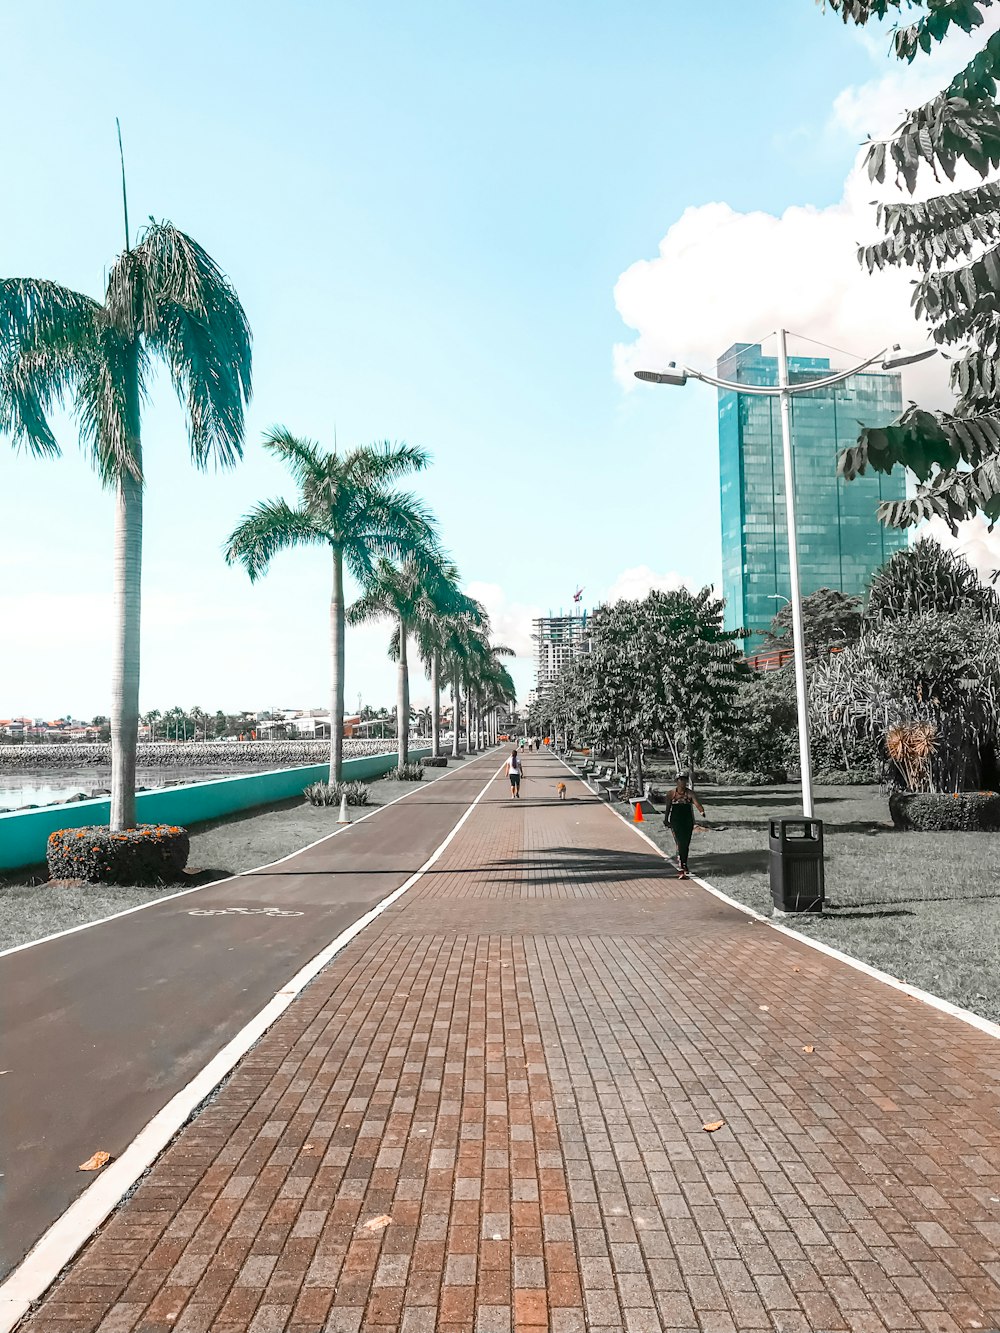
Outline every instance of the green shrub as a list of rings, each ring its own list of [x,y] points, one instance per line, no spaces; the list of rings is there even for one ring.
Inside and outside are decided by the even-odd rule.
[[[422,763],[407,763],[392,770],[386,775],[387,779],[405,782],[418,782],[423,780],[424,774],[424,768]]]
[[[983,831],[1000,832],[1000,794],[992,792],[930,793],[904,793],[894,792],[889,797],[890,811],[895,828],[912,831]]]
[[[712,776],[713,785],[730,786],[764,786],[771,785],[777,780],[770,774],[758,771],[717,771]]]
[[[846,771],[838,770],[818,770],[813,773],[813,780],[815,785],[839,786],[856,785],[872,786],[880,784],[880,777],[876,769],[860,768],[855,770]]]
[[[303,794],[309,803],[315,806],[340,806],[342,799],[346,794],[348,806],[364,806],[369,804],[370,790],[367,784],[359,781],[347,781],[336,783],[317,782],[305,787]]]
[[[442,768],[447,768],[447,757],[443,755],[427,757],[422,761],[425,767]]]
[[[140,825],[133,829],[112,833],[108,827],[94,826],[54,831],[48,838],[47,860],[50,879],[77,879],[89,882],[130,885],[160,883],[176,879],[187,864],[190,843],[188,831],[182,827],[162,825]]]

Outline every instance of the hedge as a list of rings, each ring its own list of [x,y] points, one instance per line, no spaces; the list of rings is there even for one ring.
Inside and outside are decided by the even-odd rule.
[[[54,831],[48,838],[47,859],[50,880],[70,879],[125,885],[159,883],[175,880],[186,867],[190,848],[189,834],[185,828],[168,825],[140,825],[127,831],[113,832],[106,826],[92,826]]]
[[[878,786],[881,778],[875,769],[858,769],[849,771],[837,770],[817,770],[813,775],[814,785],[839,786],[861,785],[866,786]]]
[[[1000,794],[992,792],[966,793],[897,793],[890,794],[889,805],[893,823],[897,829],[912,831],[948,831],[993,832],[1000,831]]]

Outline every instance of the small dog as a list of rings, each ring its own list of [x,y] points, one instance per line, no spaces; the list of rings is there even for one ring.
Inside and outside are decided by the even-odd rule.
[[[565,782],[559,781],[556,788],[559,800],[565,800],[567,788]]]

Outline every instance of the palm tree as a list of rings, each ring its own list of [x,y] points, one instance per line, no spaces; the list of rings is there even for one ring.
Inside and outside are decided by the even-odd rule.
[[[461,708],[463,674],[467,660],[474,650],[474,636],[478,627],[486,622],[486,613],[480,604],[473,599],[465,598],[465,605],[458,609],[452,609],[440,615],[432,640],[437,646],[437,659],[446,679],[450,680],[453,694],[453,733],[452,754],[457,757],[460,752]]]
[[[425,450],[402,443],[362,446],[345,453],[323,452],[315,442],[294,436],[284,427],[273,427],[265,436],[264,445],[287,465],[300,490],[297,508],[280,499],[262,502],[241,520],[227,541],[226,562],[241,564],[253,582],[265,573],[273,557],[282,550],[305,545],[324,545],[332,552],[333,580],[330,604],[331,671],[331,740],[330,781],[340,781],[342,774],[344,702],[345,569],[365,587],[373,580],[375,561],[381,556],[400,560],[434,545],[434,524],[424,505],[413,495],[391,489],[391,483],[403,475],[424,469],[430,459]]]
[[[105,485],[115,490],[114,591],[115,618],[111,712],[112,761],[111,830],[120,831],[135,824],[135,775],[139,693],[143,476],[140,413],[146,398],[153,361],[163,361],[185,410],[191,458],[197,467],[233,465],[242,455],[245,405],[251,393],[251,333],[237,294],[215,262],[195,241],[169,223],[151,222],[131,248],[128,242],[109,272],[103,303],[44,279],[0,279],[0,429],[37,456],[56,456],[60,450],[49,422],[50,414],[68,401],[74,408],[80,437]]]
[[[445,576],[445,567],[436,551],[430,548],[410,554],[398,565],[383,557],[378,560],[362,595],[347,612],[347,624],[358,625],[392,615],[397,622],[389,653],[398,662],[396,711],[399,767],[406,765],[408,758],[408,735],[410,715],[408,653],[409,635],[429,589]]]
[[[503,699],[515,697],[513,681],[498,659],[515,655],[513,650],[504,645],[492,645],[489,640],[489,623],[488,620],[469,634],[465,659],[465,673],[469,744],[470,750],[478,746],[483,723],[493,695],[500,692]]]
[[[422,664],[430,680],[432,689],[431,726],[432,752],[435,757],[440,757],[441,675],[452,625],[452,617],[463,614],[477,620],[481,612],[480,604],[462,592],[459,586],[457,566],[445,561],[435,571],[435,577],[428,579],[413,622],[414,637]]]

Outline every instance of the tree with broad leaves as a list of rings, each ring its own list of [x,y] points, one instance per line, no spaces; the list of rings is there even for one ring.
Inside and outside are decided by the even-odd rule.
[[[662,738],[677,768],[693,769],[702,760],[709,733],[723,734],[732,723],[738,689],[748,670],[736,643],[746,632],[724,630],[722,620],[724,603],[707,587],[694,594],[685,588],[670,592],[653,591],[642,601],[623,601],[596,609],[592,619],[591,651],[581,656],[541,703],[562,712],[601,749],[612,749],[624,755],[627,794],[642,795],[644,749]]]
[[[849,480],[871,467],[886,474],[899,465],[911,472],[919,483],[912,498],[881,504],[878,517],[889,526],[907,527],[934,516],[943,519],[954,533],[959,522],[980,512],[992,521],[1000,518],[1000,182],[989,182],[917,202],[882,203],[876,214],[885,239],[860,249],[859,259],[868,270],[916,266],[923,275],[914,287],[912,304],[916,315],[927,320],[938,345],[957,347],[950,380],[958,399],[952,412],[930,411],[911,404],[894,425],[863,428],[856,445],[841,454],[839,469]],[[996,101],[1000,64],[1000,33],[995,33],[937,96],[908,113],[890,140],[871,143],[867,158],[869,177],[881,183],[890,171],[912,196],[921,166],[952,182],[963,163],[983,178],[1000,166],[1000,109]],[[896,56],[905,62],[927,53],[952,31],[974,32],[996,0],[820,0],[846,22],[860,25],[905,13],[915,21],[896,24],[893,43]]]
[[[323,451],[316,442],[294,436],[284,427],[273,427],[266,435],[263,446],[287,465],[301,492],[295,507],[282,499],[261,502],[241,520],[227,541],[226,563],[242,565],[253,582],[264,574],[276,553],[294,547],[320,545],[330,552],[333,579],[330,603],[331,681],[331,733],[330,782],[342,779],[344,702],[345,571],[364,586],[370,582],[379,556],[402,560],[435,544],[434,522],[423,503],[414,496],[391,488],[396,479],[426,467],[430,457],[424,450],[404,443],[362,446],[345,453]]]
[[[802,599],[803,634],[806,657],[811,660],[822,659],[834,648],[838,648],[856,640],[860,636],[862,612],[860,598],[827,588],[822,588]],[[792,649],[792,625],[791,604],[786,604],[772,620],[764,651],[779,651]]]
[[[135,825],[135,776],[139,710],[143,473],[141,428],[154,362],[164,363],[185,411],[191,458],[197,467],[234,465],[242,456],[244,411],[251,389],[251,334],[245,314],[231,283],[201,245],[169,223],[151,221],[132,247],[130,243],[109,270],[103,303],[47,280],[0,279],[0,430],[36,456],[56,456],[60,450],[50,423],[51,414],[67,403],[73,406],[80,437],[106,487],[115,491],[114,599],[111,706],[112,763],[110,828],[119,832]]]

